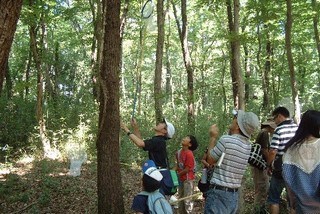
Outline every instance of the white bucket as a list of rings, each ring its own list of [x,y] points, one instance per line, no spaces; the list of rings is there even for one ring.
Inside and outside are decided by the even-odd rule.
[[[70,168],[69,172],[71,176],[76,177],[76,176],[80,176],[81,172],[81,166],[83,162],[83,160],[77,160],[71,159]]]

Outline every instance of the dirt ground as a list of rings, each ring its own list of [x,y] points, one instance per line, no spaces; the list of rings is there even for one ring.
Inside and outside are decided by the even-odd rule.
[[[97,213],[96,176],[96,168],[95,164],[89,162],[83,165],[81,171],[81,175],[77,177],[69,176],[69,163],[63,162],[42,160],[44,161],[24,163],[18,163],[13,166],[0,165],[0,213],[12,214],[23,213],[47,213],[45,214],[54,213]],[[121,170],[123,180],[126,179],[123,183],[124,193],[124,200],[126,213],[133,213],[130,209],[133,197],[140,191],[140,169],[136,167],[131,167],[124,164]],[[242,213],[253,213],[253,205],[254,197],[252,188],[249,186],[244,191],[244,208]],[[204,201],[201,194],[193,200],[195,201],[194,213],[197,214],[203,213]],[[199,192],[197,189],[195,193]]]

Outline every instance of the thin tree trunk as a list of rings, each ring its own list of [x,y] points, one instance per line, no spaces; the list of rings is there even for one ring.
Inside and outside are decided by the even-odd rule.
[[[36,29],[34,26],[30,26],[30,32],[31,44],[34,62],[36,67],[37,73],[37,100],[36,115],[39,127],[40,140],[41,140],[43,147],[44,153],[44,157],[49,157],[51,152],[51,145],[50,141],[47,137],[46,133],[46,129],[45,120],[43,114],[43,83],[43,76],[41,64],[41,60],[40,58],[36,40]],[[34,1],[30,0],[30,6],[32,6],[33,2]]]
[[[163,60],[164,38],[164,19],[165,21],[164,12],[164,8],[163,1],[157,1],[157,22],[158,30],[157,41],[156,60],[155,67],[154,86],[154,90],[155,110],[155,114],[157,124],[158,122],[162,121],[163,115],[162,109],[163,97],[161,89],[162,89],[161,85],[162,79],[162,64]]]
[[[292,21],[293,23],[292,16],[292,4],[291,0],[286,0],[287,6],[287,21],[285,27],[285,41],[287,53],[287,57],[290,75],[290,79],[292,94],[292,98],[294,105],[294,114],[296,122],[300,122],[300,106],[299,102],[297,84],[295,76],[294,62],[293,60],[291,43],[291,39]]]
[[[188,111],[188,124],[189,130],[191,134],[194,134],[195,130],[195,125],[194,104],[194,99],[193,80],[193,76],[194,70],[192,66],[191,54],[190,53],[188,45],[188,31],[187,10],[187,0],[181,0],[181,5],[182,27],[180,30],[180,23],[178,19],[176,9],[174,4],[172,0],[172,3],[173,7],[178,31],[181,45],[184,62],[185,67],[187,72],[187,87],[188,95],[187,99]]]
[[[7,70],[5,69],[9,68],[6,65],[8,61],[10,51],[16,29],[16,26],[19,18],[22,5],[22,0],[0,0],[0,97],[2,91],[3,85]]]
[[[104,19],[103,28],[104,33],[103,42],[103,56],[99,79],[100,86],[99,107],[99,120],[97,138],[96,144],[97,148],[97,171],[98,176],[97,180],[98,198],[98,213],[103,214],[107,213],[114,214],[124,213],[124,205],[121,179],[119,154],[120,150],[119,145],[120,120],[119,97],[119,89],[120,81],[119,77],[120,73],[121,40],[120,33],[120,0],[103,0],[103,15]]]

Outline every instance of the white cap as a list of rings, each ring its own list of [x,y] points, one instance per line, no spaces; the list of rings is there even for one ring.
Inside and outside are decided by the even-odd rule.
[[[175,132],[175,129],[172,123],[168,122],[164,117],[164,120],[163,120],[167,127],[167,136],[170,140],[172,138]]]
[[[161,181],[163,177],[159,170],[157,169],[155,164],[153,160],[149,160],[145,161],[142,167],[143,173],[154,179],[158,181]]]

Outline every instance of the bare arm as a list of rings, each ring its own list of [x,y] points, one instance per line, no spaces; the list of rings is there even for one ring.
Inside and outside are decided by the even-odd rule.
[[[211,166],[215,164],[218,160],[213,159],[213,158],[210,154],[210,152],[214,147],[216,144],[216,142],[219,130],[216,124],[215,124],[211,126],[209,130],[210,140],[207,153],[207,158],[206,162],[210,165],[211,165]]]
[[[132,125],[134,135],[141,139],[142,139],[140,131],[137,123],[135,119],[133,117],[131,120],[131,127]]]
[[[188,173],[190,169],[187,165],[183,170],[178,173],[179,177],[180,176],[184,175]]]
[[[127,134],[130,139],[136,146],[141,147],[145,147],[145,145],[144,141],[140,138],[134,133],[131,133],[127,126],[122,122],[121,123],[121,127]]]

